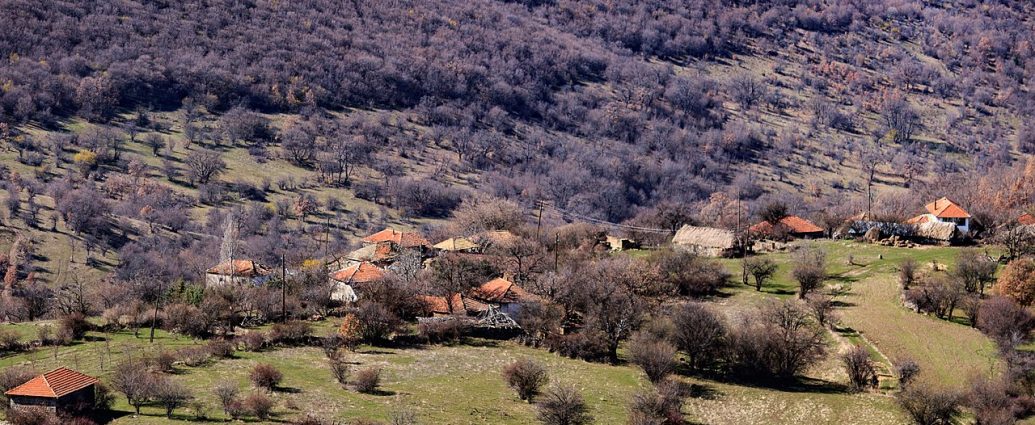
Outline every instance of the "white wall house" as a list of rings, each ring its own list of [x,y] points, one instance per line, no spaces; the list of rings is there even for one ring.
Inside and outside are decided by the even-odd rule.
[[[914,217],[907,221],[908,224],[919,224],[931,222],[954,223],[961,234],[965,234],[970,231],[972,223],[972,216],[965,210],[953,201],[945,197],[941,198],[924,206],[928,213]]]

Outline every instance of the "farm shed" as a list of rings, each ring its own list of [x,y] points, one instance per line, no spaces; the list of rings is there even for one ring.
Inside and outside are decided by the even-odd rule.
[[[735,254],[736,240],[734,233],[728,230],[716,228],[685,225],[678,230],[673,238],[672,243],[676,248],[704,256],[717,257],[731,256]]]
[[[269,280],[270,270],[252,260],[242,259],[222,263],[211,268],[206,271],[206,286],[210,287],[226,285],[232,283],[242,285],[247,284],[260,285],[265,283]]]
[[[85,406],[92,406],[95,398],[95,386],[99,382],[97,379],[69,369],[61,367],[41,375],[37,376],[5,393],[12,409],[27,408],[42,408],[52,412],[59,413],[75,410]]]

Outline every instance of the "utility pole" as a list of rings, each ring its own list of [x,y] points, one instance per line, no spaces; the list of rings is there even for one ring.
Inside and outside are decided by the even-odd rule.
[[[286,312],[286,289],[288,283],[286,279],[286,264],[285,255],[283,252],[281,256],[282,279],[281,283],[282,289],[282,321],[286,321],[287,317]]]
[[[541,224],[543,211],[544,207],[544,202],[541,200],[539,200],[538,203],[539,208],[538,209],[537,225],[536,232],[536,238],[538,242],[541,242],[540,235]]]

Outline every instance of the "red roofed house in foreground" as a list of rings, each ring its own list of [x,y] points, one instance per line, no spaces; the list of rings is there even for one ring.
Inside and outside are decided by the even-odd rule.
[[[789,235],[796,238],[817,238],[823,236],[824,230],[807,219],[792,215],[781,218],[775,225],[767,221],[762,221],[748,228],[751,232],[768,236],[773,236],[781,233]]]
[[[950,223],[955,224],[960,233],[965,234],[969,232],[971,223],[971,215],[956,203],[945,197],[943,197],[925,206],[927,213],[912,218],[907,221],[907,224],[920,224],[932,222]]]
[[[4,393],[10,401],[11,408],[42,408],[57,413],[80,409],[84,406],[93,406],[95,398],[95,386],[99,383],[97,379],[66,368],[59,368],[38,376]]]
[[[335,272],[331,274],[330,278],[335,288],[332,290],[331,299],[342,302],[354,302],[359,299],[355,291],[355,285],[361,285],[365,283],[375,282],[385,277],[385,271],[373,264],[368,262],[359,262]]]

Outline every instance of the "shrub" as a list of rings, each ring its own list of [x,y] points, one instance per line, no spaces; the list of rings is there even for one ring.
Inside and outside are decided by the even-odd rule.
[[[966,397],[967,405],[972,409],[977,420],[976,424],[987,425],[1004,425],[1013,424],[1017,421],[1014,416],[1014,401],[1010,395],[1010,384],[1001,378],[991,379],[982,377],[971,381],[970,389]]]
[[[79,313],[72,313],[67,315],[62,316],[59,322],[58,332],[70,335],[72,339],[78,340],[83,338],[92,327],[83,314]]]
[[[354,351],[361,341],[363,337],[362,334],[362,326],[355,314],[349,312],[343,319],[342,325],[339,328],[337,334],[340,339],[341,345],[351,351]]]
[[[261,420],[267,420],[271,415],[274,404],[273,400],[264,394],[260,393],[254,393],[247,396],[243,402],[244,409],[251,415]]]
[[[537,407],[537,419],[545,425],[583,425],[592,423],[592,417],[589,413],[588,406],[581,395],[573,385],[554,385],[542,395]]]
[[[163,350],[153,356],[148,358],[147,361],[153,369],[153,371],[170,373],[174,371],[174,363],[176,362],[177,358],[176,354],[171,351]]]
[[[173,411],[177,408],[183,405],[192,399],[193,395],[187,387],[168,378],[163,378],[158,380],[153,393],[153,398],[156,403],[164,408],[166,413],[166,417],[171,419]]]
[[[673,321],[675,328],[673,340],[677,348],[686,353],[688,365],[693,369],[701,369],[709,366],[721,359],[726,357],[727,343],[729,332],[727,324],[719,313],[703,303],[691,302],[678,307],[673,314]]]
[[[918,424],[927,425],[951,425],[960,413],[960,405],[961,397],[955,392],[933,388],[929,386],[919,385],[910,385],[898,393],[898,401],[903,408]]]
[[[349,364],[339,357],[329,358],[329,366],[333,376],[338,383],[344,387],[347,385],[350,373]]]
[[[545,367],[541,364],[530,359],[519,359],[506,367],[503,371],[503,376],[508,385],[517,391],[520,399],[531,403],[536,396],[540,393],[541,389],[549,380]]]
[[[92,407],[94,411],[103,412],[110,410],[115,401],[115,395],[109,387],[103,383],[97,383],[95,386],[95,393],[94,404]]]
[[[590,361],[596,361],[604,359],[608,357],[609,353],[607,342],[604,336],[599,333],[590,331],[584,331],[580,332],[553,336],[547,341],[550,350],[567,357],[572,358],[578,358]]]
[[[291,345],[303,343],[311,337],[313,332],[312,326],[307,322],[295,320],[284,323],[273,324],[268,336],[270,343],[275,344],[280,344]]]
[[[1035,325],[1035,319],[1029,311],[1010,298],[1001,296],[997,296],[984,300],[979,308],[977,327],[996,341],[1003,348],[1011,347],[1025,340]]]
[[[238,402],[237,398],[239,394],[239,388],[235,382],[228,380],[220,381],[213,390],[214,393],[220,401],[221,406],[226,414],[232,418],[237,418],[233,414],[233,408],[238,406],[233,406]]]
[[[899,379],[900,387],[906,387],[919,375],[920,367],[918,363],[910,359],[905,359],[895,363],[895,372]]]
[[[734,358],[741,373],[781,378],[790,378],[806,369],[822,358],[826,347],[824,330],[798,302],[787,300],[778,302],[774,301],[766,303],[744,321],[731,335],[731,345]]]
[[[725,284],[730,276],[725,267],[718,263],[698,256],[690,252],[671,250],[664,250],[658,252],[652,259],[657,266],[662,280],[680,295],[703,295],[712,294]]]
[[[9,409],[7,416],[7,421],[12,425],[62,425],[64,422],[53,413],[41,408],[27,408],[25,409]]]
[[[361,325],[361,334],[364,340],[372,343],[385,341],[397,330],[401,323],[399,318],[381,304],[376,302],[367,302],[362,304],[355,313],[356,317]]]
[[[799,283],[799,298],[804,299],[807,294],[820,287],[826,278],[826,254],[821,250],[811,247],[806,247],[796,254],[791,276]]]
[[[849,377],[850,387],[854,390],[858,391],[870,387],[876,387],[878,381],[876,370],[873,363],[870,358],[868,350],[862,346],[855,346],[841,355],[841,360]]]
[[[996,285],[996,289],[999,294],[1010,297],[1022,305],[1029,306],[1035,302],[1035,260],[1028,258],[1023,258],[1017,260],[1011,261],[1004,269],[997,281]]]
[[[470,326],[464,321],[454,318],[448,318],[445,320],[424,321],[419,324],[418,331],[421,338],[425,341],[432,344],[441,343],[453,342],[457,341],[469,332]]]
[[[653,389],[637,392],[634,396],[630,408],[630,425],[682,425],[686,423],[681,409],[685,398],[684,392],[679,383],[669,380],[658,383]]]
[[[376,392],[380,384],[380,379],[381,369],[377,367],[368,367],[356,373],[356,378],[353,384],[356,391],[363,393],[372,393]]]
[[[246,350],[254,352],[262,350],[266,343],[266,336],[261,332],[253,331],[245,334],[241,336],[241,340],[244,345]]]
[[[908,258],[901,263],[899,267],[899,282],[903,290],[907,290],[911,287],[913,283],[917,281],[918,277],[917,263],[912,258]]]
[[[211,340],[206,346],[206,350],[213,356],[219,358],[232,358],[234,355],[234,347],[231,342],[224,340]]]
[[[279,385],[283,378],[283,374],[273,366],[269,364],[256,364],[250,373],[249,377],[252,383],[258,388],[264,389],[268,391],[272,391]]]
[[[178,351],[177,357],[179,357],[184,364],[190,367],[197,367],[206,364],[210,358],[210,352],[207,347],[188,347]]]
[[[650,382],[657,384],[666,378],[676,368],[676,348],[668,342],[646,334],[640,333],[632,342],[629,347],[630,361],[643,369]]]
[[[11,329],[0,328],[0,352],[12,352],[19,351],[22,347],[20,340],[21,336],[18,332]]]

